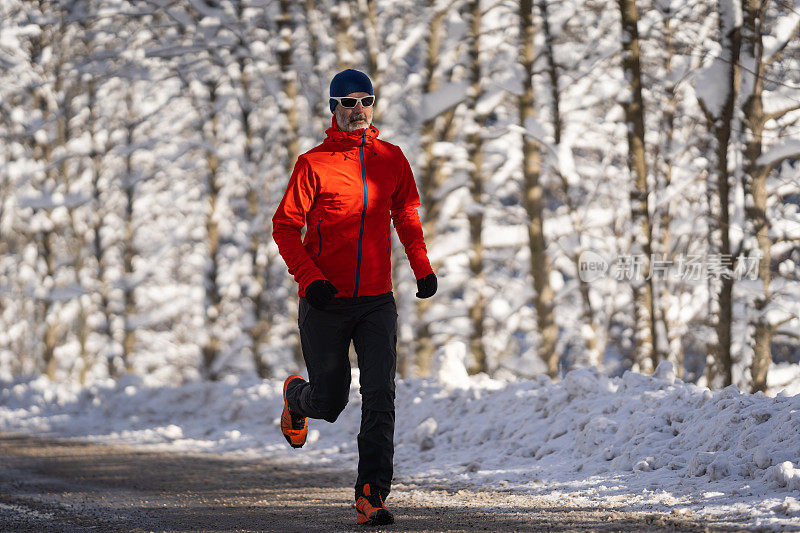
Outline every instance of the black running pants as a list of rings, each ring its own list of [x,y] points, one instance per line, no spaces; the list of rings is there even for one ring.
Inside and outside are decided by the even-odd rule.
[[[359,454],[357,490],[366,483],[381,491],[384,497],[389,493],[393,472],[393,447],[397,325],[397,312],[392,292],[374,296],[336,298],[322,311],[309,305],[305,298],[300,299],[298,318],[303,355],[309,376],[308,382],[287,388],[287,397],[291,411],[301,416],[334,422],[347,404],[351,378],[349,346],[353,342],[360,371],[360,391],[362,398],[362,414],[360,430],[357,438]]]

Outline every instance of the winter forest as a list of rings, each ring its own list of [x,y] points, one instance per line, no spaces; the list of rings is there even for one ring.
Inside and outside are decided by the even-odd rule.
[[[782,367],[800,379],[800,8],[798,0],[519,0],[299,0],[0,0],[0,379],[43,374],[59,382],[85,383],[132,373],[172,383],[245,374],[279,378],[303,368],[297,332],[297,288],[271,237],[271,220],[298,155],[320,143],[330,122],[327,87],[334,73],[351,66],[371,75],[377,97],[374,122],[382,138],[402,147],[414,169],[429,256],[439,279],[439,293],[430,300],[415,299],[416,284],[399,240],[393,237],[395,294],[399,311],[398,372],[405,377],[456,368],[497,377],[561,377],[569,370],[593,365],[612,376],[630,369],[649,374],[663,359],[672,362],[679,378],[714,388],[735,384],[744,391],[766,391],[772,370]]]

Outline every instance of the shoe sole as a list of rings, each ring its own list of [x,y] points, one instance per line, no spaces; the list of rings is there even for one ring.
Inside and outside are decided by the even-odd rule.
[[[283,388],[284,410],[285,414],[289,417],[289,420],[291,420],[291,416],[290,411],[288,407],[288,403],[286,399],[286,390],[289,383],[293,380],[297,378],[304,379],[299,375],[291,375],[285,380]],[[299,444],[293,443],[290,436],[284,432],[282,427],[282,433],[285,438],[291,447],[297,449],[303,447],[307,439],[303,439],[303,442]]]
[[[284,435],[285,438],[291,447],[297,449],[302,448],[305,443],[301,444],[296,444],[292,442],[289,436]]]
[[[375,514],[375,517],[371,519],[359,512],[357,514],[357,523],[360,525],[369,526],[388,525],[394,523],[393,515],[387,510],[383,509],[379,509]]]

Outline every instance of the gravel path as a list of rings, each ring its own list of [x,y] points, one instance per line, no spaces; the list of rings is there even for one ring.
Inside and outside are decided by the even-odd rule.
[[[354,472],[283,465],[268,458],[259,461],[241,460],[214,454],[165,453],[131,447],[0,434],[0,531],[328,531],[361,531],[378,529],[356,526],[351,487]],[[392,492],[386,505],[394,512],[397,522],[384,530],[388,531],[710,531],[709,525],[684,519],[555,504],[528,496],[500,492],[457,490],[397,489]]]

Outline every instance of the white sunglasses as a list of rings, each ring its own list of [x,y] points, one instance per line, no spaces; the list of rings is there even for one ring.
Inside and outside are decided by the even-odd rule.
[[[375,100],[374,94],[369,96],[359,97],[330,97],[330,99],[336,101],[344,108],[350,109],[355,108],[358,102],[362,107],[370,107],[374,104]]]

